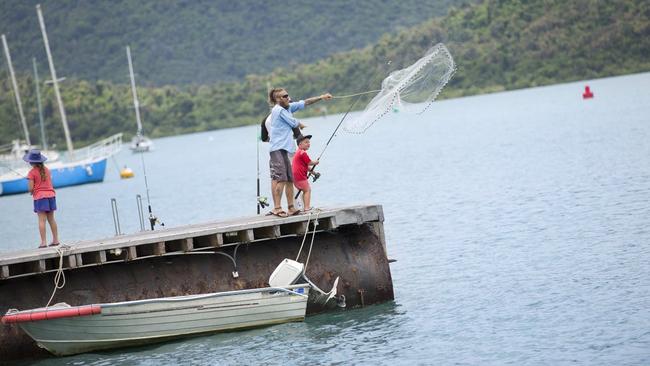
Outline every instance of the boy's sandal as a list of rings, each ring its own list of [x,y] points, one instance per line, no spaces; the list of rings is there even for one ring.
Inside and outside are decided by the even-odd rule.
[[[61,244],[58,242],[56,243],[51,243],[47,246],[52,247],[57,246]]]
[[[38,248],[47,248],[47,245],[39,245]]]

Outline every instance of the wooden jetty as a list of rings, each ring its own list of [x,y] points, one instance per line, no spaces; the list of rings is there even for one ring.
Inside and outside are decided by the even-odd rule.
[[[0,315],[13,308],[25,309],[45,306],[53,292],[53,278],[58,271],[65,275],[65,286],[56,292],[52,303],[63,302],[73,305],[137,300],[158,297],[198,294],[267,286],[269,275],[284,258],[296,259],[303,239],[307,239],[299,261],[305,262],[311,237],[315,235],[306,274],[320,288],[329,290],[335,277],[340,277],[338,291],[345,295],[348,308],[393,300],[393,292],[383,226],[383,211],[380,205],[360,205],[348,207],[325,208],[317,212],[284,218],[272,216],[256,216],[148,231],[103,239],[66,243],[57,248],[36,249],[10,253],[0,253]],[[36,346],[16,325],[0,325],[0,360],[18,359],[35,354]],[[326,310],[311,303],[308,314]]]

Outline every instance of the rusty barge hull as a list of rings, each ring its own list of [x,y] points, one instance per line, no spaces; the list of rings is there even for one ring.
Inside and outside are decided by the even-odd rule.
[[[268,285],[269,275],[284,258],[296,259],[304,235],[309,233],[299,261],[306,262],[312,234],[315,230],[314,244],[305,274],[320,288],[329,290],[336,276],[340,277],[338,292],[345,295],[348,308],[384,302],[394,298],[383,227],[383,211],[380,205],[359,206],[323,209],[318,215],[302,215],[285,218],[258,216],[118,236],[107,239],[74,243],[57,251],[53,249],[25,251],[0,255],[0,315],[13,308],[26,309],[46,306],[53,290],[53,278],[60,267],[65,275],[65,286],[57,291],[52,303],[65,302],[71,305],[82,305],[126,301],[264,287]],[[45,354],[16,324],[0,325],[0,360],[13,360]],[[309,304],[308,314],[323,311],[320,307]]]

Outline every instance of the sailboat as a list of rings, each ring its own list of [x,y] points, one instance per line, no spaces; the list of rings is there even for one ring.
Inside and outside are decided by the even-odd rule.
[[[132,93],[136,116],[137,126],[137,131],[136,135],[132,139],[130,149],[135,152],[143,152],[150,151],[153,147],[153,142],[143,134],[143,129],[140,116],[139,107],[139,101],[138,101],[134,75],[131,56],[130,47],[126,45],[126,49],[128,62],[130,77]]]
[[[31,143],[30,136],[22,106],[22,103],[13,67],[11,56],[5,34],[1,34],[1,38],[10,76],[12,83],[12,88],[15,97],[17,110],[23,134],[24,140],[16,139],[10,143],[0,147],[0,165],[12,167],[18,164],[23,165],[22,158],[26,152],[33,148],[37,147]],[[58,157],[58,153],[51,151],[42,151],[48,156],[50,161],[55,161]],[[47,150],[47,146],[43,142],[43,149]]]
[[[52,184],[56,188],[103,181],[105,173],[107,159],[121,150],[122,140],[122,133],[117,134],[80,149],[74,149],[70,135],[65,112],[61,97],[55,70],[40,5],[36,5],[36,9],[42,33],[51,74],[52,80],[66,139],[67,151],[56,161],[47,165],[51,172]],[[0,166],[0,196],[28,192],[28,182],[26,177],[30,168],[24,161],[19,167],[17,160],[2,160]],[[27,136],[26,123],[24,127]]]

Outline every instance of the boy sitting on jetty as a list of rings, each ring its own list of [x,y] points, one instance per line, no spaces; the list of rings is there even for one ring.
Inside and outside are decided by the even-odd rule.
[[[310,205],[311,194],[311,190],[308,179],[308,175],[310,168],[319,164],[319,160],[312,160],[306,152],[310,147],[310,141],[312,135],[301,136],[297,137],[298,148],[293,158],[292,165],[292,171],[294,178],[294,186],[303,192],[303,212],[309,212],[312,208]]]

